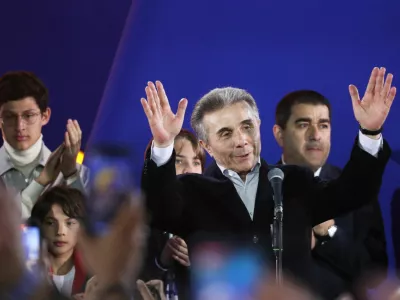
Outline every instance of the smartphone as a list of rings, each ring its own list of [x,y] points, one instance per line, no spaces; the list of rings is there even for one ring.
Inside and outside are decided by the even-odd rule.
[[[26,267],[28,271],[34,273],[39,271],[39,265],[41,257],[41,240],[40,229],[35,226],[21,225],[22,237],[22,242]]]
[[[218,242],[204,244],[194,250],[191,268],[192,292],[195,300],[221,299],[238,300],[248,300],[255,299],[255,295],[259,282],[265,274],[264,265],[259,252],[253,249],[232,247]]]
[[[99,145],[92,148],[85,156],[85,165],[89,168],[90,176],[90,180],[88,192],[85,203],[86,216],[85,223],[88,233],[95,236],[101,235],[107,232],[109,222],[113,219],[124,201],[129,201],[134,190],[133,169],[133,162],[131,154],[128,148],[115,145]]]

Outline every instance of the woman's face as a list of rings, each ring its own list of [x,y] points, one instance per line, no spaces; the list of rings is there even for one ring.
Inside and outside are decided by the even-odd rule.
[[[192,145],[187,139],[178,139],[175,143],[174,147],[176,154],[176,175],[188,173],[193,173],[202,174],[202,169],[201,160],[197,157]]]

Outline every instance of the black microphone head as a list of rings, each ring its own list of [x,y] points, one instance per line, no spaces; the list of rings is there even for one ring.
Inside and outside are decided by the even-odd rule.
[[[285,179],[284,178],[284,174],[282,170],[278,168],[275,168],[271,169],[268,173],[268,180],[270,181],[275,178],[279,178],[281,180]]]

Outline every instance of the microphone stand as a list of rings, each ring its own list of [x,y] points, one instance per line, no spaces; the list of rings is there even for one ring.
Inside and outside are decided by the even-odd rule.
[[[282,258],[283,246],[283,205],[275,205],[274,211],[273,234],[273,250],[275,254],[276,260],[276,282],[278,286],[282,286],[283,284]],[[283,203],[281,201],[277,203]]]

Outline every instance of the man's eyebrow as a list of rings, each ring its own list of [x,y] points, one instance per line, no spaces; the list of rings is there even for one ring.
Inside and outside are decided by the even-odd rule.
[[[223,132],[228,131],[229,131],[233,130],[227,127],[223,127],[221,128],[215,133],[220,134]]]

